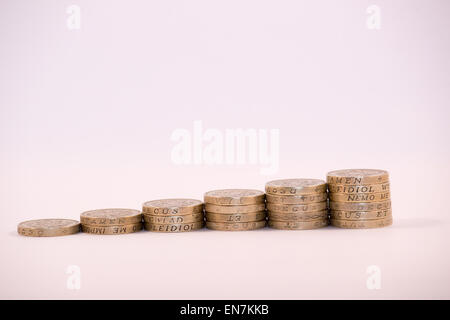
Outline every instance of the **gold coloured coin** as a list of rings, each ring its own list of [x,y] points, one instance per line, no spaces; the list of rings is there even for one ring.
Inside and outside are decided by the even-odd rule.
[[[206,219],[207,221],[218,222],[245,222],[260,221],[265,219],[266,215],[265,211],[260,211],[262,212],[247,213],[235,214],[219,214],[206,212]]]
[[[179,232],[187,232],[200,229],[204,227],[204,222],[202,221],[200,222],[187,223],[177,224],[163,224],[145,223],[144,226],[146,230],[154,232],[174,233]]]
[[[144,219],[144,222],[158,224],[179,224],[197,222],[202,221],[204,220],[204,216],[203,212],[197,212],[199,213],[195,213],[179,216],[173,216],[151,215],[145,214],[143,215]]]
[[[115,208],[111,209],[102,209],[92,210],[84,212],[80,215],[81,224],[94,225],[103,226],[107,226],[129,224],[140,223],[142,220],[142,215],[139,210],[127,209],[122,209]]]
[[[316,220],[327,219],[328,217],[328,211],[326,210],[322,210],[324,211],[319,211],[307,213],[306,212],[296,213],[281,213],[268,211],[269,222],[270,221],[307,221]]]
[[[319,219],[321,220],[309,221],[296,221],[290,222],[292,221],[286,222],[288,221],[275,221],[269,220],[268,223],[269,227],[277,229],[286,230],[304,230],[315,229],[325,227],[329,224],[327,219]]]
[[[390,199],[390,192],[386,192],[382,193],[360,193],[346,194],[342,194],[330,193],[329,197],[330,201],[339,202],[378,202],[388,200]]]
[[[378,184],[387,183],[389,180],[389,176],[388,172],[384,170],[372,169],[345,169],[343,170],[337,170],[328,172],[327,177],[327,183],[331,184],[344,185],[357,185]]]
[[[203,211],[203,202],[199,200],[191,199],[161,199],[159,200],[155,200],[149,201],[144,203],[142,212],[145,214],[158,215],[183,215],[195,213]]]
[[[387,226],[392,225],[393,221],[392,218],[385,218],[387,219],[373,220],[357,221],[347,220],[343,220],[331,219],[330,221],[331,225],[341,228],[352,229],[360,229],[375,228],[379,228]]]
[[[361,185],[335,185],[329,184],[328,187],[330,193],[341,193],[345,194],[358,193],[374,193],[389,192],[390,188],[389,182],[384,184]]]
[[[270,181],[266,183],[265,188],[266,193],[270,194],[279,195],[297,195],[317,193],[321,193],[326,192],[327,188],[325,181],[318,179],[283,179],[281,180],[276,180]]]
[[[349,202],[338,202],[330,201],[329,204],[331,210],[350,211],[375,211],[382,210],[391,209],[391,202],[389,199],[388,201],[374,202],[357,202],[353,203]]]
[[[321,201],[323,202],[318,202],[304,205],[298,204],[299,205],[291,204],[278,204],[268,203],[266,204],[267,210],[272,211],[270,212],[289,213],[293,213],[310,212],[321,211],[327,209],[327,202],[325,201]]]
[[[20,235],[32,237],[48,237],[61,236],[78,233],[80,230],[80,224],[78,221],[69,219],[41,219],[37,220],[32,220],[21,222],[18,226],[17,230]]]
[[[220,205],[250,205],[254,204],[263,203],[265,196],[264,192],[258,190],[246,189],[225,189],[221,190],[216,190],[210,191],[205,193],[204,198],[205,203]]]
[[[136,223],[134,224],[129,224],[114,226],[94,226],[83,224],[82,225],[82,231],[86,233],[100,235],[112,235],[127,234],[136,232],[141,230],[142,228],[142,223]]]
[[[331,216],[332,219],[339,220],[376,220],[381,219],[388,218],[392,217],[392,213],[391,209],[385,209],[387,210],[369,211],[341,211],[333,210],[330,212]]]
[[[267,193],[266,198],[268,203],[281,204],[307,204],[326,201],[327,199],[327,193],[319,193],[317,194],[308,194],[296,196],[284,196],[268,194]]]
[[[226,206],[222,205],[218,205],[207,203],[205,203],[205,211],[208,212],[223,214],[240,214],[253,212],[257,212],[265,210],[265,204],[263,203],[248,205],[228,205]]]
[[[215,222],[207,221],[206,223],[206,227],[213,230],[226,231],[246,231],[258,229],[263,228],[267,225],[265,220],[260,220],[262,221],[250,222],[235,222],[231,223],[225,222]]]

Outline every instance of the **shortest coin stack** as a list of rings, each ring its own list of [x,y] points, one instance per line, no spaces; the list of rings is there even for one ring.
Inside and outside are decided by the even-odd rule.
[[[81,214],[80,217],[82,231],[86,233],[101,235],[114,235],[131,233],[139,231],[142,229],[142,215],[139,210],[114,208],[112,209],[101,209],[88,211]]]
[[[143,210],[144,226],[146,230],[157,232],[187,232],[203,228],[204,224],[204,220],[203,205],[202,201],[193,199],[162,199],[145,202],[143,205]]]
[[[387,171],[374,169],[346,169],[342,170],[331,171],[327,175],[327,179],[330,198],[330,202],[331,224],[337,227],[351,229],[356,229],[377,228],[392,225],[392,216],[390,194],[389,175]]]
[[[223,190],[216,190],[207,192],[204,196],[206,216],[206,226],[210,229],[226,231],[242,231],[258,229],[266,226],[266,218],[264,196],[264,192],[256,190],[242,189],[225,189]]]
[[[328,225],[327,198],[327,191],[325,181],[317,179],[285,179],[283,180],[276,180],[268,182],[265,187],[268,215],[268,221],[269,227],[285,230],[302,230],[322,228]]]
[[[38,220],[32,220],[23,222],[18,225],[18,232],[20,235],[34,237],[47,237],[62,236],[77,233],[80,231],[80,224],[77,220],[63,219],[42,219]]]

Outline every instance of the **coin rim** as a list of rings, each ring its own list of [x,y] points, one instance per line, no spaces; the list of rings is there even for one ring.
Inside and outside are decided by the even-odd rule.
[[[264,203],[265,197],[265,192],[260,190],[254,189],[217,189],[215,190],[207,191],[204,195],[204,203],[206,203],[224,206],[242,205],[246,205]],[[248,196],[250,195],[236,196],[214,196],[208,195],[208,193],[220,191],[226,191],[229,190],[252,191],[256,191],[261,194],[254,195]]]
[[[144,223],[140,222],[139,223],[125,224],[121,225],[105,226],[92,225],[84,224],[81,225],[81,232],[83,233],[97,235],[115,235],[128,234],[138,232],[142,230],[143,228],[143,224]],[[140,226],[140,228],[136,230],[128,231],[120,233],[113,233],[109,231],[113,228],[125,227],[127,228],[131,226]],[[85,232],[84,227],[105,228],[105,233],[97,233],[86,231]]]
[[[351,221],[366,221],[381,220],[387,218],[392,218],[392,209],[385,209],[381,210],[363,211],[338,210],[330,210],[330,219],[336,220]],[[353,218],[347,219],[349,218],[343,218],[333,217],[333,215],[336,211],[341,212],[358,213],[366,215],[378,213],[380,211],[388,211],[388,215],[385,216],[381,218],[377,217],[373,218],[365,218],[367,217],[359,218]]]
[[[269,218],[268,223],[269,228],[271,228],[281,230],[310,230],[323,228],[328,226],[329,224],[329,220],[327,219],[319,219],[308,221],[278,221],[270,220]],[[285,227],[280,224],[285,224],[287,223],[292,223],[299,224],[297,223],[303,224],[303,226],[293,227]],[[325,224],[318,226],[314,226],[313,224],[317,222],[322,222]]]
[[[328,192],[331,194],[342,194],[361,193],[366,193],[370,194],[377,193],[390,192],[390,182],[385,182],[387,183],[374,184],[370,184],[352,185],[332,184],[328,183]],[[346,188],[353,187],[368,187],[375,186],[373,187],[381,186],[383,185],[388,185],[387,190],[383,191],[373,192],[348,192],[336,191],[332,191],[330,188],[330,186],[337,187],[348,187]]]
[[[387,170],[377,169],[341,169],[337,170],[333,170],[328,172],[326,176],[326,181],[328,184],[343,185],[352,185],[375,184],[381,184],[389,182],[389,173]],[[371,170],[380,171],[384,172],[377,175],[361,175],[363,176],[355,175],[340,176],[332,175],[337,172],[342,171],[349,171],[352,170]],[[335,178],[352,179],[361,179],[360,183],[357,184],[353,183],[336,183],[329,181]]]
[[[277,212],[269,211],[267,212],[268,220],[271,221],[275,221],[286,222],[290,221],[294,222],[298,221],[302,222],[302,221],[306,222],[310,221],[319,220],[322,218],[312,218],[304,219],[303,215],[307,216],[312,214],[317,215],[320,213],[322,213],[319,215],[325,219],[328,219],[328,211],[326,208],[326,210],[310,212],[303,212],[300,214],[294,213],[296,214],[286,214]],[[275,213],[275,215],[272,214]]]
[[[142,212],[136,209],[120,208],[105,208],[103,209],[96,209],[83,212],[80,215],[80,223],[83,224],[103,226],[112,226],[137,223],[142,221]],[[104,211],[106,210],[115,210],[134,211],[135,214],[132,214],[125,216],[111,218],[84,216],[84,214],[97,211],[98,212]],[[103,221],[108,219],[109,223],[102,223],[99,221]]]
[[[267,203],[278,204],[298,204],[296,205],[305,204],[310,204],[314,203],[325,202],[328,198],[328,194],[327,192],[323,192],[321,193],[307,194],[296,196],[285,196],[268,194],[266,195],[266,199]],[[299,202],[295,201],[295,199],[298,199],[305,196],[309,197],[313,195],[315,196],[322,195],[326,197],[324,198],[322,197],[320,201],[313,201],[307,200],[309,201]],[[273,200],[278,198],[280,200],[273,201]],[[282,199],[284,200],[280,202],[281,198]],[[294,201],[296,202],[291,202]]]
[[[237,214],[241,213],[241,214],[257,212],[265,210],[265,203],[263,202],[261,203],[252,204],[246,205],[218,205],[209,203],[205,203],[205,212],[207,213],[228,214]],[[213,206],[213,210],[211,210],[211,206]],[[237,211],[232,212],[234,211],[233,210],[239,210]],[[257,209],[261,208],[261,210]],[[240,211],[243,210],[244,208],[244,211]],[[213,211],[216,210],[218,211]]]
[[[188,232],[201,229],[205,227],[205,223],[202,219],[202,221],[186,223],[177,223],[173,224],[169,223],[165,224],[153,223],[143,223],[144,225],[144,229],[147,231],[151,232],[168,233],[177,233]],[[173,226],[190,225],[192,224],[196,224],[192,228],[188,230],[166,231],[152,230],[148,229],[148,227],[155,226]]]
[[[311,203],[307,204],[287,204],[268,202],[266,204],[266,210],[269,211],[274,212],[287,214],[290,213],[299,213],[306,212],[304,213],[315,212],[325,210],[328,208],[327,200],[323,200],[325,201]],[[323,203],[325,205],[323,209],[317,210],[318,209],[312,210],[292,211],[285,211],[270,209],[270,207],[275,206],[282,206],[303,207],[310,207],[319,203]]]
[[[265,184],[265,190],[266,194],[281,195],[299,195],[313,193],[317,193],[326,192],[327,188],[327,182],[321,179],[294,178],[292,179],[279,179],[270,181]],[[322,182],[315,186],[275,186],[269,185],[280,181],[297,181],[299,180],[316,180]],[[283,193],[277,192],[273,192],[274,188],[281,190],[287,190]],[[295,190],[295,193],[290,192]]]
[[[330,219],[330,225],[331,225],[338,228],[347,229],[362,229],[381,228],[393,225],[393,220],[392,216],[387,218],[372,220],[367,220],[363,221],[353,220],[332,219]],[[332,224],[334,223],[332,222],[338,222],[338,224],[341,222],[348,223],[348,222],[357,223],[368,224],[366,225],[355,227],[345,227],[341,225]],[[378,225],[373,225],[370,223],[374,223],[379,221],[386,221],[386,224],[380,226]]]
[[[329,196],[330,201],[336,202],[351,203],[360,203],[364,202],[365,203],[376,202],[380,202],[384,201],[389,200],[391,199],[391,195],[390,191],[386,191],[388,192],[372,193],[344,193],[346,194],[340,193],[330,193]],[[386,194],[389,196],[385,199],[363,200],[357,200],[353,201],[349,200],[336,200],[335,196],[336,197],[341,198],[345,196],[356,195],[354,196],[363,195],[368,195],[368,196],[372,195],[376,196],[382,194]]]
[[[230,223],[224,222],[216,222],[206,221],[205,225],[208,229],[212,230],[221,231],[250,231],[264,228],[267,224],[266,220],[261,220],[259,221],[239,222],[234,222]],[[247,229],[240,229],[242,228],[236,229],[230,229],[226,228],[218,229],[217,226],[218,225],[224,226],[229,225],[241,224],[245,224],[247,223],[253,223],[257,224],[256,227],[249,228]],[[211,227],[211,224],[216,225],[216,227]],[[209,224],[210,226],[207,225]]]
[[[384,201],[370,202],[338,202],[330,200],[329,202],[329,206],[330,210],[334,210],[353,211],[375,211],[392,208],[392,204],[391,199],[389,199]],[[365,207],[372,206],[375,204],[381,204],[383,205],[382,209],[377,209],[369,210],[365,209],[364,208]],[[336,209],[333,209],[332,206],[334,207],[337,203],[337,206],[345,207],[349,207],[351,209],[344,209],[340,208]],[[364,204],[363,209],[359,208],[355,208],[355,207],[363,205]],[[384,205],[388,203],[390,203],[389,204],[388,208]]]
[[[199,212],[195,213],[182,215],[164,215],[166,216],[155,214],[157,215],[143,214],[143,223],[158,224],[173,224],[171,223],[165,223],[151,222],[147,220],[149,217],[160,218],[165,218],[163,219],[169,218],[173,219],[174,218],[182,218],[184,219],[188,217],[194,220],[187,222],[181,222],[184,223],[190,223],[203,221],[205,216],[203,212]],[[196,218],[192,217],[196,214]],[[179,223],[174,223],[177,224]]]
[[[142,214],[161,215],[165,216],[168,215],[175,215],[179,216],[184,215],[188,215],[192,213],[196,213],[204,211],[204,204],[201,200],[188,198],[168,198],[164,199],[156,199],[147,201],[142,204]],[[200,202],[192,205],[184,206],[149,206],[148,203],[156,201],[166,201],[169,200],[188,200]],[[167,209],[167,212],[155,213],[156,209],[161,210]],[[177,212],[173,212],[173,210],[177,210]]]
[[[59,218],[45,218],[43,219],[35,219],[23,221],[18,224],[17,229],[18,234],[22,236],[33,237],[51,237],[64,236],[74,234],[80,232],[80,227],[81,225],[79,221],[73,219]],[[50,229],[45,227],[33,227],[23,226],[23,224],[29,222],[41,221],[44,220],[64,220],[73,222],[74,224],[66,226],[62,226],[55,229],[55,228]],[[41,231],[42,231],[42,234],[35,234]],[[61,233],[61,230],[63,230],[66,232]],[[23,234],[24,232],[28,232],[28,234]]]
[[[233,214],[227,214],[213,213],[209,213],[207,212],[205,216],[207,222],[226,222],[230,223],[247,222],[255,222],[264,220],[266,217],[266,211],[260,211],[256,212]],[[251,220],[229,221],[225,218],[230,216],[235,216],[246,217],[249,219],[257,219],[255,220]],[[225,220],[210,220],[211,216],[212,215],[216,217],[220,217],[224,219]],[[262,216],[262,217],[258,219],[258,216]]]

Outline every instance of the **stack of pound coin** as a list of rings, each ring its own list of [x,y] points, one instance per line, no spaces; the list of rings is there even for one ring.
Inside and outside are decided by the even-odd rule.
[[[322,228],[329,224],[327,202],[327,189],[325,181],[318,179],[284,179],[282,180],[276,180],[268,182],[265,187],[266,195],[266,203],[268,214],[268,224],[271,228],[286,230],[302,230]]]
[[[346,169],[342,170],[331,171],[327,175],[327,180],[329,192],[331,224],[336,227],[353,229],[372,228],[377,228],[391,225],[393,221],[392,218],[389,176],[388,172],[384,170],[372,169]]]
[[[213,230],[230,231],[245,231],[259,229],[266,226],[265,197],[264,192],[258,190],[244,189],[224,189],[206,192],[204,195],[206,218],[206,227]]]
[[[83,212],[80,216],[81,226],[82,231],[86,233],[100,235],[115,235],[133,233],[142,230],[142,215],[139,210],[115,208],[108,209],[100,209]]]
[[[18,226],[17,230],[20,235],[32,237],[51,237],[68,235],[78,233],[80,230],[80,224],[78,221],[69,219],[41,219],[37,220],[33,220],[21,222]]]
[[[186,232],[204,228],[204,209],[202,201],[193,199],[162,199],[145,202],[142,209],[145,230],[157,232]]]

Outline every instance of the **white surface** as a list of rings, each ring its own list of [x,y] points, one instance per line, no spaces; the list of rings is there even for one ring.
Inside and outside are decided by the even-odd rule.
[[[367,230],[347,230],[331,227],[308,231],[280,231],[269,229],[247,232],[221,232],[206,230],[181,234],[163,234],[147,232],[116,236],[97,236],[84,234],[55,238],[25,238],[12,231],[2,235],[1,291],[0,298],[67,299],[301,299],[423,299],[450,298],[450,261],[448,251],[450,227],[449,220],[404,219],[395,222],[391,227]],[[81,290],[69,290],[66,286],[66,268],[70,265],[78,265],[81,270]],[[367,277],[366,270],[369,265],[378,265],[381,271],[381,290],[369,290],[366,286]]]
[[[75,0],[70,2],[49,0],[1,0],[0,5],[0,298],[379,298],[449,298],[449,266],[450,98],[450,0],[378,0],[374,3],[357,0],[309,0],[145,1]],[[205,191],[226,188],[262,189],[267,181],[282,178],[324,178],[328,171],[347,168],[380,168],[390,172],[394,226],[377,230],[341,230],[332,228],[298,232],[266,230],[242,233],[198,232],[186,234],[165,234],[143,233],[114,237],[100,237],[81,234],[64,238],[39,239],[19,237],[15,230],[20,221],[54,217],[78,219],[82,211],[101,208],[140,208],[144,201],[174,197],[202,199]],[[272,153],[279,156],[279,171],[270,176],[260,174],[264,164],[174,164],[172,133],[184,128],[191,134],[195,120],[201,121],[204,128],[223,134],[226,129],[279,129],[279,147]],[[381,270],[382,289],[366,289],[366,267],[377,264]],[[81,290],[72,292],[66,288],[68,265],[81,267]],[[77,4],[81,10],[81,29],[67,29],[68,5]],[[380,30],[367,29],[368,6],[375,3],[381,11]]]

